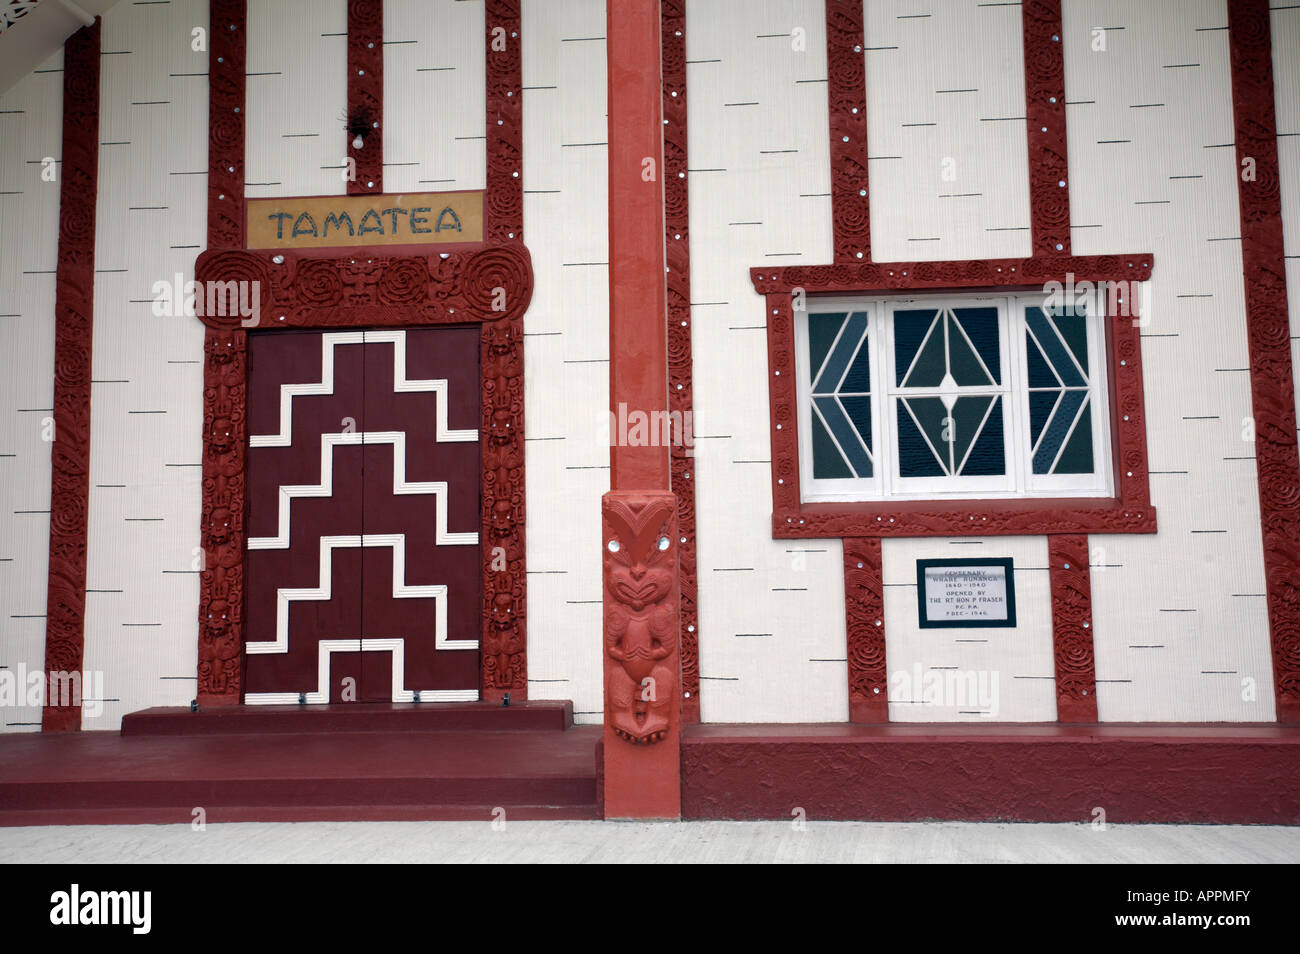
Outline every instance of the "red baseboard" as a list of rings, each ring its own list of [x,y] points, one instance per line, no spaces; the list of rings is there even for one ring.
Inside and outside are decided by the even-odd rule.
[[[690,819],[786,819],[803,816],[811,820],[1084,822],[1135,823],[1300,824],[1300,726],[1252,725],[1173,726],[1161,725],[961,725],[897,724],[864,726],[836,725],[716,725],[687,727],[682,740],[683,817]]]

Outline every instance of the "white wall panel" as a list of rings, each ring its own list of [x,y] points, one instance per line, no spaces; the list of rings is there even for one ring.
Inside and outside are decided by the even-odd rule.
[[[748,280],[750,266],[828,262],[832,256],[824,6],[819,0],[707,1],[687,5],[687,54],[694,408],[702,717],[706,722],[843,721],[848,713],[842,553],[839,540],[778,541],[771,537],[770,453],[764,304]],[[804,31],[805,44],[791,42],[796,27]]]
[[[1274,715],[1254,450],[1242,427],[1251,412],[1226,11],[1223,0],[1158,0],[1140,5],[1114,0],[1066,0],[1064,18],[1073,244],[1076,255],[1151,251],[1155,257],[1150,318],[1142,334],[1151,495],[1159,515],[1159,534],[1093,536],[1091,564],[1099,715],[1105,721],[1269,721]],[[1259,687],[1256,702],[1243,697],[1245,678]],[[1105,50],[1094,49],[1094,28],[1105,27]]]
[[[526,0],[522,7],[524,126],[524,224],[536,282],[532,302],[525,318],[529,696],[538,699],[572,699],[579,723],[600,723],[603,717],[602,656],[601,495],[609,489],[608,402],[608,255],[605,7],[599,0],[556,3]]]
[[[209,21],[204,0],[178,0],[168,4],[119,4],[103,18],[99,177],[92,391],[91,479],[84,664],[87,671],[103,674],[104,706],[97,716],[88,690],[83,728],[117,730],[122,714],[150,706],[186,704],[195,692],[201,463],[203,327],[195,317],[154,315],[154,283],[191,280],[195,256],[205,245],[207,144],[207,54],[191,50],[191,29]]]
[[[1297,397],[1297,408],[1300,413],[1300,54],[1300,6],[1278,5],[1272,8],[1271,21],[1277,140],[1282,207],[1286,274],[1289,310],[1292,365]]]
[[[1031,251],[1021,5],[948,1],[919,5],[912,0],[869,0],[864,5],[864,19],[872,254],[876,261],[948,260],[1029,255]]]
[[[922,538],[885,541],[883,547],[886,636],[886,654],[889,672],[889,719],[898,722],[981,721],[1012,722],[1053,721],[1056,717],[1055,684],[1047,542],[1042,536],[941,539]],[[1016,611],[1016,627],[920,629],[915,562],[921,558],[1012,558],[1013,562]],[[959,690],[937,689],[960,676]]]
[[[62,118],[62,55],[60,51],[0,97],[0,668],[10,670],[9,679],[44,669],[51,465],[55,292],[61,174],[53,182],[42,179],[43,159],[53,159],[60,174]],[[40,707],[0,705],[0,731],[35,731],[40,728]]]
[[[246,67],[246,193],[249,198],[341,194],[347,192],[343,172],[346,149],[347,76],[346,67],[347,19],[346,0],[249,0],[247,12],[248,41]]]
[[[384,0],[384,180],[385,192],[446,191],[485,188],[485,45],[484,4],[459,0]]]

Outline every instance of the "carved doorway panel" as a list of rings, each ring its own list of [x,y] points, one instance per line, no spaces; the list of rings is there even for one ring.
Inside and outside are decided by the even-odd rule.
[[[480,543],[479,329],[454,327],[332,332],[253,332],[249,334],[247,576],[244,622],[244,701],[251,704],[465,700],[478,699],[481,589]]]

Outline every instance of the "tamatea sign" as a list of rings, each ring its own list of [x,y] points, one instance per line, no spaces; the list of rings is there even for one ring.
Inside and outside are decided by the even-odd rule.
[[[249,249],[338,247],[343,246],[426,244],[482,242],[483,192],[460,192],[252,199],[247,201],[247,232]]]

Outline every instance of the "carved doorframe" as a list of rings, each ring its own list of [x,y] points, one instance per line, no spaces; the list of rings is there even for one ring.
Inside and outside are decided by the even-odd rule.
[[[440,246],[440,251],[344,249],[317,253],[209,249],[198,257],[195,274],[200,288],[216,287],[208,283],[247,282],[258,303],[258,329],[332,329],[476,324],[480,325],[482,630],[480,699],[498,702],[507,692],[520,701],[527,696],[526,643],[523,318],[532,296],[533,278],[530,255],[521,241],[471,247]],[[239,315],[203,316],[205,327],[203,463],[197,702],[201,705],[230,705],[242,702],[243,596],[246,503],[247,333]]]

